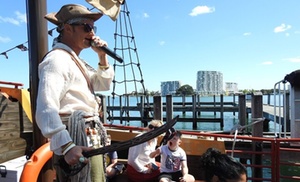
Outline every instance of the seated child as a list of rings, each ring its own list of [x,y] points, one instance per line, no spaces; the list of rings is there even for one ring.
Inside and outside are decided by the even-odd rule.
[[[106,159],[106,165],[107,163],[106,172],[106,177],[109,179],[113,178],[116,175],[121,173],[123,169],[124,165],[122,164],[118,164],[118,156],[116,151],[112,151],[114,152],[109,152],[105,155]],[[107,137],[107,145],[110,145],[111,143],[111,138],[109,134]]]
[[[158,179],[161,182],[177,181],[182,182],[194,182],[195,180],[193,176],[189,174],[188,175],[187,157],[185,151],[180,147],[179,146],[181,142],[181,135],[182,135],[180,131],[173,131],[175,132],[171,135],[173,136],[168,142],[167,140],[167,144],[160,147],[150,154],[150,157],[154,158],[155,157],[159,155],[160,155],[161,159],[160,172]]]

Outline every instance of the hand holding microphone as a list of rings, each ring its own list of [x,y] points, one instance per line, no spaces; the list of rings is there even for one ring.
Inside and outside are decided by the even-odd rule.
[[[90,43],[92,47],[95,47],[103,51],[108,55],[119,62],[119,63],[123,63],[123,58],[122,58],[110,49],[108,47],[104,46],[97,46],[96,43],[92,40],[91,39]]]

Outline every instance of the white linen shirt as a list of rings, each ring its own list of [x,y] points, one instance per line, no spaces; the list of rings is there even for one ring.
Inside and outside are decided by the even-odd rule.
[[[82,65],[90,79],[94,89],[94,91],[105,91],[110,89],[110,85],[114,76],[114,71],[111,66],[107,70],[103,71],[101,69],[93,70],[89,70],[85,65],[85,63],[80,60],[72,49],[66,45],[58,42],[52,49],[56,49],[47,54],[44,59],[39,65],[38,70],[39,78],[39,82],[36,111],[36,121],[42,133],[45,137],[50,139],[50,148],[56,155],[61,155],[61,146],[71,141],[72,141],[66,127],[62,122],[59,114],[70,114],[77,110],[81,110],[88,113],[97,114],[99,108],[94,95],[89,89],[87,82],[81,71],[68,53],[59,49],[63,49],[71,53]]]
[[[142,173],[146,173],[148,169],[146,166],[147,165],[150,163],[154,163],[155,165],[155,158],[150,158],[150,153],[154,151],[157,144],[157,138],[155,138],[151,140],[135,146],[129,148],[128,155],[128,164],[132,166],[136,171]]]

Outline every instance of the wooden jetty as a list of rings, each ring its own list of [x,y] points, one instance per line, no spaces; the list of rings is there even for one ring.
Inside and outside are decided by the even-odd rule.
[[[277,105],[271,105],[270,102],[270,95],[268,95],[268,99],[267,104],[264,104],[261,106],[263,111],[263,116],[266,120],[270,121],[274,121],[274,128],[276,128],[275,124],[280,124],[282,127],[282,131],[286,132],[290,132],[290,103],[290,97],[289,93],[286,93],[284,99],[283,103],[285,103],[285,106],[279,104]],[[246,102],[247,114],[251,113],[252,103],[252,102],[247,101],[249,102]]]
[[[221,130],[223,130],[224,124],[224,112],[231,112],[234,116],[236,112],[238,114],[240,125],[247,125],[247,120],[251,111],[251,104],[246,99],[246,95],[242,94],[238,96],[238,101],[235,101],[235,95],[230,102],[224,100],[224,96],[220,95],[219,101],[216,101],[215,95],[212,102],[202,102],[199,95],[192,95],[192,101],[187,103],[184,95],[182,98],[182,102],[173,102],[173,99],[171,95],[166,95],[166,101],[162,102],[162,96],[153,96],[153,103],[145,103],[144,101],[150,99],[146,99],[142,96],[139,98],[140,102],[135,105],[123,105],[122,100],[122,95],[119,99],[120,101],[119,105],[113,106],[110,102],[110,96],[107,99],[102,97],[104,103],[108,104],[104,108],[106,109],[106,113],[108,113],[107,119],[111,121],[112,120],[119,120],[121,124],[124,121],[141,121],[146,126],[148,122],[155,118],[160,118],[165,121],[167,121],[173,117],[174,112],[182,112],[182,116],[178,120],[182,122],[192,122],[193,129],[197,129],[197,122],[210,122],[219,123]],[[273,120],[274,117],[273,106],[266,106],[261,103],[261,108],[263,105],[264,113],[264,117],[268,120]],[[214,113],[214,118],[201,117],[201,112],[209,112]],[[141,116],[133,116],[129,114],[133,111],[139,112]],[[184,117],[187,112],[192,113],[192,117]],[[128,101],[130,98],[130,96],[123,96],[128,98],[123,99]],[[118,115],[114,115],[114,111],[121,113]],[[220,113],[217,118],[216,113]],[[152,116],[148,113],[153,113]]]

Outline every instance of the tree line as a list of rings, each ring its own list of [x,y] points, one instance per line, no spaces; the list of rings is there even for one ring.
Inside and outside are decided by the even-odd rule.
[[[175,95],[181,96],[183,95],[190,96],[196,94],[197,94],[193,88],[193,87],[187,84],[182,86],[176,90]],[[259,90],[249,89],[242,89],[244,90],[239,90],[240,95],[241,94],[246,94],[244,95],[251,94],[256,92],[260,92],[264,95],[274,94],[274,89],[263,89]],[[151,96],[160,95],[162,94],[158,91],[150,91],[147,89],[146,88],[144,92],[142,88],[140,91],[134,91],[125,95],[130,95],[134,96],[139,95],[147,95]],[[276,93],[278,93],[278,91],[280,90],[276,89]],[[224,93],[226,96],[225,90]]]

